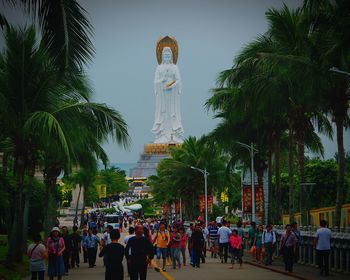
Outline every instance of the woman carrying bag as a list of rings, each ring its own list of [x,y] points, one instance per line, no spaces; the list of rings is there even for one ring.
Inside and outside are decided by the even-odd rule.
[[[27,254],[30,259],[30,270],[32,274],[31,280],[42,280],[44,279],[45,269],[45,259],[47,258],[47,254],[46,247],[41,242],[41,238],[40,234],[36,234],[34,235],[33,236],[33,243],[28,246]]]

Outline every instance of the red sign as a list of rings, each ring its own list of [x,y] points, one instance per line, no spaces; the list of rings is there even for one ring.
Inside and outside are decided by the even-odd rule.
[[[199,198],[199,207],[200,213],[204,213],[205,211],[205,197],[204,195],[200,195]],[[208,195],[207,200],[208,212],[210,215],[213,211],[213,195]]]
[[[263,186],[259,185],[255,185],[255,204],[256,214],[263,214],[264,210],[264,193]],[[252,213],[252,190],[251,185],[244,185],[243,188],[243,212],[246,213]]]
[[[171,207],[167,204],[166,204],[164,205],[163,206],[163,215],[168,215],[170,208]]]
[[[180,203],[178,200],[175,204],[175,210],[176,214],[179,214],[180,212]]]

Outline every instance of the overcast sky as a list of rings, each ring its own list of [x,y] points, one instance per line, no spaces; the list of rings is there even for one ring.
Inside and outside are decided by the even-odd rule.
[[[154,75],[157,64],[155,53],[155,44],[159,37],[167,35],[176,37],[179,44],[179,55],[178,64],[182,78],[182,90],[181,103],[182,119],[186,137],[193,135],[198,137],[209,132],[214,128],[217,121],[212,119],[212,114],[207,112],[203,105],[210,96],[210,89],[215,87],[216,78],[219,72],[232,66],[233,59],[246,43],[267,30],[267,23],[264,12],[271,7],[282,7],[284,2],[290,7],[297,7],[303,1],[297,0],[282,1],[278,0],[150,0],[100,0],[80,0],[81,5],[88,11],[95,33],[93,40],[96,50],[96,55],[88,69],[89,76],[96,93],[95,101],[104,102],[120,111],[127,122],[132,140],[132,145],[129,151],[124,150],[114,143],[104,144],[111,161],[115,163],[136,162],[146,143],[151,143],[154,139],[151,129],[153,124],[155,105],[153,86]],[[326,157],[332,157],[336,151],[336,144],[324,138]],[[350,136],[347,130],[345,142],[349,151]]]

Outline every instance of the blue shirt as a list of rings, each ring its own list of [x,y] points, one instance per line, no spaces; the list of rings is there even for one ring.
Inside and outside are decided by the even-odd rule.
[[[224,226],[220,227],[218,231],[218,235],[220,236],[219,239],[219,243],[228,243],[229,241],[229,237],[232,232],[231,231],[228,227]]]
[[[267,232],[266,229],[263,233],[262,238],[262,244],[269,243],[273,243],[273,245],[276,241],[276,236],[274,232],[273,231]]]
[[[84,246],[87,248],[97,248],[98,244],[100,240],[98,236],[94,235],[89,236],[89,235],[84,238]]]

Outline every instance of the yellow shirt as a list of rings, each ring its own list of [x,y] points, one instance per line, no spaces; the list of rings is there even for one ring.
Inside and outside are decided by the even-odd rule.
[[[167,248],[168,244],[170,240],[170,235],[168,231],[167,230],[163,231],[164,232],[158,231],[156,234],[156,244],[158,248]]]

